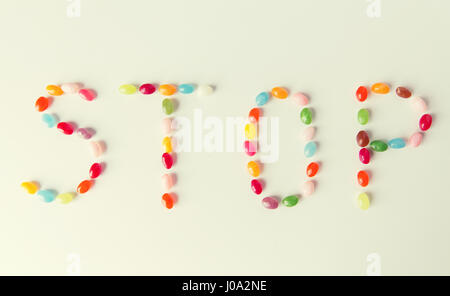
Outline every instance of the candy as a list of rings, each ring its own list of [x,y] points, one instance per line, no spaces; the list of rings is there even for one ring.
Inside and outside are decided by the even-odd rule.
[[[254,161],[249,161],[251,162],[248,162],[247,168],[250,175],[254,177],[258,177],[260,174],[260,167],[258,163]]]
[[[368,210],[368,209],[370,206],[370,199],[367,193],[360,193],[357,199],[358,207],[362,210]]]
[[[300,92],[299,92],[292,95],[292,99],[295,104],[299,106],[304,106],[308,105],[309,101],[308,97],[304,94]]]
[[[174,178],[172,174],[164,174],[162,177],[162,181],[163,189],[166,191],[170,190],[174,185]]]
[[[368,164],[370,161],[370,151],[366,148],[362,148],[359,152],[359,157],[360,161],[364,164]]]
[[[401,97],[402,98],[410,98],[412,94],[410,90],[405,87],[399,86],[401,87],[397,87],[396,92],[397,96]]]
[[[63,133],[67,135],[69,135],[73,134],[74,130],[74,128],[70,123],[66,122],[61,122],[57,124],[57,129],[61,131]]]
[[[39,97],[35,103],[35,107],[38,112],[42,112],[46,110],[49,107],[50,103],[49,99],[45,97]]]
[[[166,169],[170,169],[173,165],[174,161],[173,162],[173,157],[168,153],[163,153],[162,157],[162,161],[163,165]]]
[[[356,93],[356,97],[358,100],[358,101],[362,102],[366,100],[368,96],[368,91],[366,87],[362,86],[361,86],[357,89]]]
[[[262,92],[256,96],[256,102],[257,106],[261,106],[265,105],[268,101],[270,97],[269,93],[267,92]]]
[[[420,97],[415,97],[411,100],[412,102],[412,106],[415,111],[419,113],[423,113],[426,112],[427,109],[427,105],[425,101]]]
[[[285,205],[287,207],[292,207],[294,206],[298,203],[299,199],[297,196],[293,195],[285,197],[282,201],[283,205]]]
[[[171,194],[167,193],[164,193],[162,197],[162,202],[164,206],[168,209],[172,209],[174,204],[174,200]]]
[[[370,143],[370,148],[374,151],[379,152],[383,152],[387,150],[388,148],[388,144],[380,140],[375,140]]]
[[[78,128],[80,129],[77,129],[77,135],[82,138],[88,140],[86,139],[90,139],[93,135],[93,131],[89,129],[82,128]]]
[[[317,144],[314,142],[309,142],[305,145],[304,150],[304,155],[309,158],[310,157],[311,157],[316,153],[317,149]]]
[[[56,96],[60,96],[64,93],[63,91],[59,86],[55,85],[48,85],[46,88],[47,91],[49,95]]]
[[[358,112],[358,117],[357,115],[358,121],[361,125],[364,125],[368,123],[369,119],[369,111],[366,109],[360,109]]]
[[[307,176],[310,177],[314,177],[317,173],[319,169],[319,164],[315,162],[311,162],[307,167],[306,172]]]
[[[288,92],[285,88],[281,87],[274,87],[271,92],[272,96],[279,99],[286,99],[288,96]]]
[[[388,142],[388,146],[393,149],[400,149],[405,147],[406,145],[406,143],[404,139],[400,138],[394,138]]]
[[[91,179],[96,179],[102,172],[102,167],[100,163],[94,163],[91,167],[89,171],[89,175]]]
[[[200,96],[206,96],[210,95],[214,92],[214,88],[212,86],[208,85],[202,85],[198,87],[197,94]]]
[[[256,153],[257,152],[256,143],[249,141],[245,141],[244,143],[244,147],[245,151],[248,156],[254,156]]]
[[[170,118],[164,118],[162,121],[162,129],[165,134],[170,134],[174,130],[172,125],[173,125],[172,119]]]
[[[142,84],[139,88],[139,92],[140,90],[141,94],[148,95],[152,94],[156,91],[156,87],[152,84],[146,83],[147,84]]]
[[[106,149],[105,143],[100,141],[91,141],[90,144],[91,150],[94,157],[99,157],[104,154],[104,153]]]
[[[369,184],[369,176],[367,172],[363,170],[362,170],[358,172],[357,177],[358,182],[360,186],[365,187]]]
[[[185,94],[190,94],[194,92],[195,88],[193,84],[181,84],[181,86],[180,84],[178,88],[180,92],[180,93]]]
[[[368,133],[365,131],[359,131],[356,137],[357,145],[361,147],[364,147],[368,145],[370,141]]]
[[[170,99],[167,98],[162,101],[162,106],[163,112],[167,115],[169,115],[173,113],[174,111],[174,107],[173,103],[171,99]]]
[[[164,96],[170,96],[176,93],[177,89],[178,88],[174,85],[170,84],[162,84],[164,85],[160,85],[158,91],[159,89],[159,93]]]
[[[311,124],[312,120],[312,113],[310,109],[308,108],[303,108],[300,114],[300,118],[303,123],[307,125]]]
[[[304,131],[304,136],[303,136],[305,141],[310,141],[315,137],[316,129],[315,127],[311,126],[307,127]]]
[[[69,94],[73,94],[78,93],[81,87],[80,84],[76,83],[66,83],[61,85],[61,88],[63,92]]]
[[[84,180],[78,185],[77,190],[78,193],[83,194],[87,193],[93,185],[93,181],[89,180]]]
[[[164,152],[169,153],[171,153],[173,151],[172,142],[170,137],[164,137],[162,143],[163,148]]]
[[[58,124],[58,118],[57,120],[56,116],[49,114],[43,114],[42,119],[47,125],[49,128],[53,128],[54,127]]]
[[[37,193],[38,196],[40,196],[41,200],[47,203],[54,201],[56,195],[54,191],[50,190],[39,190]]]
[[[249,115],[249,121],[252,123],[257,123],[259,121],[260,113],[260,109],[258,108],[254,108],[250,110]]]
[[[371,88],[372,92],[376,93],[377,94],[385,94],[389,93],[390,89],[389,85],[388,85],[384,83],[374,83]]]
[[[426,131],[431,127],[432,123],[432,116],[429,114],[425,114],[420,118],[419,122],[419,126],[422,131]]]
[[[262,190],[262,185],[260,181],[256,179],[253,179],[251,182],[251,188],[254,193],[258,195],[261,194]]]
[[[21,182],[21,187],[25,189],[29,194],[34,194],[39,190],[39,186],[38,183],[34,182],[23,182],[22,184]]]
[[[70,192],[66,193],[60,194],[55,198],[62,204],[67,204],[71,202],[75,198],[75,194]]]
[[[96,92],[90,89],[80,89],[78,93],[82,99],[89,101],[93,101],[96,97]]]
[[[265,197],[262,201],[263,206],[268,209],[275,209],[277,208],[279,203],[277,199],[273,197]]]
[[[412,134],[408,141],[408,145],[412,147],[417,147],[421,144],[423,136],[422,133],[418,132]]]
[[[130,95],[136,93],[137,89],[136,86],[135,86],[131,84],[124,84],[119,87],[119,92],[126,95]]]
[[[306,181],[303,188],[303,192],[304,196],[309,196],[313,194],[315,190],[315,183],[312,181]]]
[[[257,134],[257,130],[256,125],[255,125],[251,123],[247,123],[245,127],[245,137],[250,140],[251,140],[255,139]]]

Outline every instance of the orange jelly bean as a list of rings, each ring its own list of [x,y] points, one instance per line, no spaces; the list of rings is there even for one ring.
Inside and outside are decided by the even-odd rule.
[[[159,87],[159,91],[161,95],[168,96],[175,94],[177,90],[177,87],[175,85],[169,84],[164,84],[160,86]]]
[[[89,191],[93,184],[94,183],[90,180],[84,180],[78,185],[77,190],[78,193],[83,194]]]
[[[55,96],[60,96],[65,93],[63,91],[59,86],[55,85],[48,85],[46,88],[48,94]]]
[[[390,89],[389,85],[388,85],[385,83],[376,83],[372,85],[371,89],[374,93],[381,94],[385,94],[389,93]]]
[[[314,177],[317,173],[319,169],[319,164],[315,162],[311,162],[307,167],[307,171],[306,172],[308,177]]]
[[[288,96],[288,92],[285,88],[281,87],[274,87],[271,92],[273,97],[280,99],[286,99]]]
[[[257,123],[259,121],[260,113],[260,109],[258,108],[254,108],[250,110],[249,115],[249,121],[253,123]]]
[[[172,209],[174,204],[174,200],[172,196],[168,193],[164,193],[162,197],[162,202],[164,206],[168,209]]]
[[[249,174],[254,177],[258,177],[260,174],[260,168],[257,162],[253,161],[250,161],[247,166]]]
[[[358,172],[357,176],[358,182],[360,186],[365,187],[369,184],[369,176],[367,172],[363,170],[362,170]]]
[[[39,97],[36,102],[35,105],[35,107],[38,112],[42,112],[46,110],[49,107],[50,103],[49,99],[45,97]]]

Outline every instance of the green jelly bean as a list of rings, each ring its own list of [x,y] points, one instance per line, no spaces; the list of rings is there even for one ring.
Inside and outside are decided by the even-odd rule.
[[[307,125],[311,124],[312,120],[312,113],[310,109],[308,108],[303,108],[300,114],[300,118],[303,123]]]
[[[368,123],[369,119],[369,111],[366,109],[360,109],[358,113],[358,122],[362,125],[364,125]]]
[[[387,150],[388,146],[388,144],[380,140],[375,140],[370,143],[370,145],[371,149],[377,152],[382,152]]]
[[[170,115],[171,114],[174,112],[174,106],[172,100],[165,98],[162,102],[162,107],[163,111],[166,115]]]
[[[297,196],[293,195],[289,196],[288,196],[283,199],[282,202],[286,207],[292,207],[296,205],[298,203],[299,199]]]
[[[131,84],[124,84],[119,87],[119,91],[120,93],[128,95],[136,93],[137,89],[136,86],[135,86]]]

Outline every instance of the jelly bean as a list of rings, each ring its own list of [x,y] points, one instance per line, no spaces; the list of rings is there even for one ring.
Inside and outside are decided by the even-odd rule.
[[[425,114],[420,118],[419,125],[419,126],[422,131],[426,131],[431,127],[432,123],[432,116],[429,114]]]
[[[402,98],[410,98],[412,94],[410,90],[405,87],[399,86],[401,87],[397,87],[396,92],[397,96],[401,97]]]
[[[256,143],[254,143],[250,141],[245,141],[244,144],[245,151],[248,156],[254,156],[256,153],[257,152]]]
[[[273,197],[265,197],[262,201],[263,206],[268,209],[275,209],[277,208],[279,203],[277,199]]]
[[[404,139],[400,138],[394,138],[388,142],[389,147],[393,149],[400,149],[405,147],[406,145],[406,143]]]
[[[312,120],[312,113],[310,109],[308,108],[303,108],[300,114],[300,118],[303,123],[307,125],[311,124]]]
[[[141,94],[148,95],[152,94],[156,91],[156,87],[152,84],[146,83],[147,84],[142,84],[139,88],[139,92],[140,90]]]
[[[214,88],[212,86],[208,85],[200,85],[197,90],[197,94],[200,96],[206,96],[210,95],[214,92]]]
[[[252,140],[256,138],[257,134],[257,129],[255,124],[249,123],[250,124],[246,124],[245,129],[245,135],[247,139]]]
[[[38,112],[42,112],[49,108],[50,103],[49,99],[45,97],[39,97],[35,103],[35,107]]]
[[[69,94],[73,94],[78,93],[81,87],[80,84],[76,83],[66,83],[61,85],[61,88],[63,92]]]
[[[369,143],[370,141],[368,133],[365,131],[359,131],[356,137],[357,145],[361,147],[366,147]]]
[[[137,89],[136,86],[135,86],[131,84],[124,84],[119,87],[119,92],[126,95],[130,95],[136,93]]]
[[[388,148],[388,144],[380,140],[375,140],[370,143],[370,148],[374,151],[379,152],[383,152],[387,150]]]
[[[411,136],[408,141],[409,146],[413,147],[417,147],[421,144],[423,136],[422,133],[418,132],[417,132],[412,135]]]
[[[195,88],[196,87],[192,84],[181,84],[181,86],[180,84],[178,88],[180,92],[180,93],[185,94],[190,94],[194,92]]]
[[[361,86],[357,89],[356,93],[356,97],[358,100],[358,101],[362,102],[366,100],[368,96],[368,91],[366,87],[362,86]]]
[[[21,187],[25,189],[29,194],[35,194],[39,189],[39,184],[35,182],[23,182],[22,184],[21,182]]]
[[[313,194],[315,190],[315,183],[312,181],[306,181],[303,188],[303,195],[305,196],[309,196]]]
[[[70,123],[66,122],[61,122],[57,124],[57,129],[58,129],[63,133],[67,135],[69,135],[73,134],[74,130],[74,128]]]
[[[364,148],[362,148],[359,152],[359,157],[360,161],[364,164],[368,164],[370,161],[370,151],[368,149]]]
[[[102,172],[102,167],[100,163],[94,163],[91,167],[89,173],[90,178],[92,179],[96,179]]]
[[[51,190],[39,190],[37,193],[38,196],[40,196],[41,200],[47,203],[53,202],[56,196],[55,192]]]
[[[285,88],[281,87],[274,87],[271,92],[272,96],[279,99],[286,99],[288,96],[288,92]]]
[[[257,123],[259,121],[260,113],[260,109],[258,108],[254,108],[250,110],[249,115],[249,121],[252,123]]]
[[[415,111],[419,113],[423,113],[426,112],[427,108],[427,105],[425,101],[420,97],[414,97],[412,100],[412,106]]]
[[[162,106],[163,112],[167,115],[169,115],[173,113],[174,111],[174,107],[173,103],[171,99],[170,99],[167,98],[162,101]]]
[[[166,191],[170,190],[174,185],[174,178],[172,174],[164,174],[162,177],[162,181],[163,189]]]
[[[285,197],[282,201],[283,205],[285,205],[287,207],[292,207],[294,206],[298,203],[299,199],[297,196],[293,195]]]
[[[82,99],[89,101],[93,101],[96,97],[96,92],[90,89],[80,89],[78,93]]]
[[[310,126],[305,129],[303,135],[304,133],[304,140],[306,141],[310,141],[315,137],[316,129],[315,127]]]
[[[75,194],[73,193],[69,192],[67,193],[63,193],[56,196],[56,199],[62,204],[67,204],[71,202],[75,198]]]
[[[164,118],[162,121],[162,126],[163,132],[166,134],[170,134],[174,130],[173,128],[173,123],[171,118]]]
[[[254,193],[258,195],[262,193],[262,185],[260,181],[256,179],[253,179],[251,182],[251,188]]]
[[[82,128],[78,128],[80,129],[77,129],[77,135],[82,138],[88,140],[86,139],[90,139],[93,135],[93,131],[89,129]]]
[[[164,137],[162,142],[163,150],[163,151],[167,153],[171,153],[173,151],[172,142],[170,137]]]
[[[367,172],[363,170],[362,170],[358,172],[357,177],[358,182],[360,186],[365,187],[369,184],[369,176]]]
[[[159,89],[159,93],[164,96],[170,96],[176,93],[177,89],[178,88],[174,85],[170,84],[162,84],[164,85],[160,85],[158,91]]]
[[[370,206],[370,199],[368,194],[366,193],[360,193],[357,199],[358,207],[362,210],[368,210]]]
[[[304,150],[304,155],[309,158],[310,157],[311,157],[316,153],[317,149],[317,144],[314,142],[309,142],[305,145]]]
[[[358,117],[358,122],[362,125],[364,125],[368,123],[369,119],[369,111],[366,109],[360,109],[358,113],[357,119]]]
[[[260,174],[260,167],[258,163],[254,161],[249,161],[251,162],[248,162],[247,168],[250,175],[254,177],[258,177]]]
[[[319,169],[319,164],[315,162],[311,162],[307,167],[306,172],[307,176],[310,177],[314,177],[317,173]]]
[[[106,150],[106,146],[104,142],[100,141],[91,141],[90,144],[91,150],[94,157],[99,157],[104,154],[105,150]]]
[[[58,124],[58,118],[57,120],[56,116],[49,114],[43,114],[42,119],[47,125],[49,128],[53,128],[54,127]]]
[[[171,194],[167,193],[164,193],[162,197],[162,202],[164,206],[168,209],[172,209],[174,204],[174,199]]]
[[[269,93],[267,92],[262,92],[256,96],[256,102],[257,106],[261,106],[265,105],[268,101],[270,97]]]
[[[46,87],[47,93],[53,96],[60,96],[65,93],[63,91],[59,86],[55,85],[49,85]]]
[[[84,180],[78,185],[77,190],[78,193],[83,194],[87,193],[90,190],[93,185],[93,181],[89,180]]]
[[[170,169],[173,165],[174,162],[173,159],[172,155],[168,153],[163,153],[162,158],[163,165],[166,169]]]
[[[304,106],[308,105],[309,101],[308,97],[304,94],[300,92],[296,93],[295,93],[292,97],[293,102],[297,105],[300,106]]]
[[[376,83],[372,85],[371,89],[374,93],[379,94],[385,94],[389,93],[390,89],[389,85],[388,85],[384,83]]]

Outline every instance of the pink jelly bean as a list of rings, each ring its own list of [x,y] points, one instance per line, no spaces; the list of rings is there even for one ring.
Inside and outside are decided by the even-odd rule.
[[[420,118],[419,125],[419,126],[422,131],[426,131],[427,130],[431,127],[432,121],[432,116],[429,114],[425,114]]]
[[[79,128],[77,131],[77,135],[84,139],[90,139],[93,135],[93,133],[87,129],[83,128]]]
[[[69,123],[67,122],[61,122],[57,124],[57,129],[61,131],[63,133],[67,135],[69,135],[73,134],[74,130],[73,126]]]
[[[304,185],[303,192],[304,196],[309,196],[313,194],[315,190],[315,183],[312,181],[306,181]]]
[[[163,164],[166,169],[170,169],[173,165],[173,160],[172,156],[168,153],[164,153],[162,156],[162,160]]]
[[[368,164],[370,161],[370,151],[368,149],[364,148],[362,148],[359,152],[359,157],[360,161],[364,164]]]
[[[257,150],[256,148],[256,144],[252,142],[248,141],[245,141],[244,144],[245,151],[248,156],[252,156],[256,154]]]
[[[61,85],[61,90],[62,88],[63,92],[69,94],[73,94],[77,93],[80,89],[80,84],[76,83],[66,83]]]
[[[412,134],[408,141],[409,146],[414,147],[418,147],[421,143],[423,138],[423,134],[419,132],[415,132],[417,133]]]
[[[148,84],[148,83],[146,84],[142,84],[139,88],[139,90],[142,94],[147,95],[152,94],[156,91],[156,87],[152,84]]]
[[[164,174],[162,177],[163,190],[168,191],[173,187],[174,183],[174,179],[172,175],[170,174]]]
[[[412,106],[415,111],[419,113],[423,113],[426,112],[427,108],[427,104],[426,103],[422,98],[418,97],[414,97],[411,101]]]
[[[307,127],[304,131],[303,136],[304,134],[304,140],[308,142],[312,140],[314,138],[316,130],[315,127],[309,126],[311,127]]]
[[[91,179],[96,179],[102,172],[102,168],[101,164],[97,163],[94,163],[91,167],[89,173]]]
[[[277,208],[279,203],[277,199],[273,197],[265,197],[262,201],[263,206],[268,209],[275,209]]]
[[[258,195],[261,194],[262,190],[262,185],[260,181],[256,179],[253,179],[251,182],[251,188],[254,193]]]
[[[95,157],[99,157],[104,154],[105,150],[106,150],[106,146],[104,142],[98,141],[92,141],[90,144],[92,152],[94,156]]]
[[[309,102],[309,101],[308,97],[304,94],[300,92],[299,92],[292,95],[292,99],[295,104],[300,106],[304,106],[308,104]]]
[[[164,134],[168,134],[172,133],[173,129],[172,124],[173,123],[171,118],[164,118],[162,121],[162,127]]]
[[[96,94],[93,90],[87,89],[81,89],[80,91],[79,89],[79,94],[81,97],[82,98],[88,101],[92,101],[93,100],[96,98]]]

